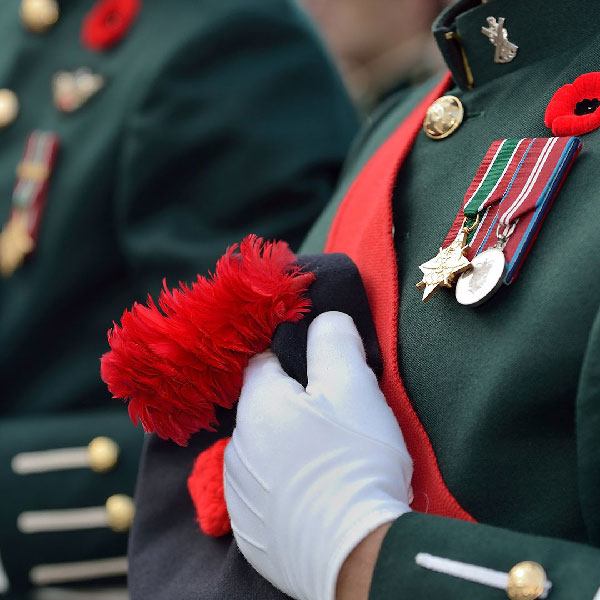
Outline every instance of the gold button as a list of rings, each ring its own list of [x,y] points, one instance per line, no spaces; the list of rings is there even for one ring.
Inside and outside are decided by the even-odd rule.
[[[444,96],[437,99],[428,109],[423,124],[423,128],[427,136],[432,139],[442,139],[447,137],[453,133],[462,123],[464,115],[464,111],[463,106],[460,100],[454,96]]]
[[[93,439],[88,445],[88,456],[90,467],[94,472],[100,473],[104,473],[113,469],[117,462],[120,450],[118,444],[111,439],[107,437],[100,436]]]
[[[545,571],[538,563],[530,561],[525,561],[517,564],[510,570],[508,575],[507,594],[511,600],[535,600],[540,597],[543,592],[547,580]]]
[[[19,110],[19,104],[18,99],[15,93],[8,89],[0,89],[0,128],[5,127],[13,122],[17,117]]]
[[[56,0],[22,0],[20,12],[22,22],[31,32],[39,34],[44,32],[56,23],[58,19],[59,13],[58,5]]]
[[[125,532],[129,530],[135,513],[134,501],[128,496],[121,494],[116,494],[108,498],[105,505],[109,527],[114,531],[119,532]]]

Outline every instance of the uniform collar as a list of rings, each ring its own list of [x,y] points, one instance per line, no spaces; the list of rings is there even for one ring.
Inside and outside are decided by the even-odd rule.
[[[433,33],[455,82],[462,89],[476,87],[535,62],[569,50],[597,35],[599,22],[596,0],[579,0],[575,3],[564,0],[490,0],[486,3],[476,0],[461,0],[443,11],[434,24]],[[518,46],[517,56],[510,62],[502,64],[493,63],[495,48],[481,31],[481,27],[488,27],[487,17],[504,18],[509,41]]]

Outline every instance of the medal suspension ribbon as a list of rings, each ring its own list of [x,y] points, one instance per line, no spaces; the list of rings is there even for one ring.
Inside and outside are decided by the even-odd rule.
[[[58,151],[58,138],[53,132],[34,131],[28,136],[22,160],[17,168],[17,180],[13,191],[11,211],[9,217],[0,234],[0,275],[6,277],[12,274],[35,248],[45,202],[49,179]]]
[[[480,232],[487,231],[490,222],[496,214],[488,216],[488,209],[499,202],[505,193],[530,145],[531,139],[505,139],[493,141],[482,162],[465,195],[462,209],[458,213],[453,224],[441,247],[447,247],[457,236],[464,226],[473,227],[469,240],[472,244],[479,236]],[[473,226],[477,221],[477,227]],[[468,253],[466,257],[471,258]]]
[[[471,266],[471,246],[466,243],[476,238],[483,231],[487,231],[489,224],[488,214],[489,208],[499,203],[519,167],[521,160],[526,153],[530,140],[505,140],[496,140],[492,143],[466,193],[464,203],[437,255],[418,267],[423,273],[421,281],[416,284],[417,289],[424,291],[422,299],[425,303],[442,287],[451,287],[455,278]]]
[[[13,192],[11,218],[18,214],[22,215],[26,224],[27,232],[35,241],[37,237],[42,215],[49,177],[55,161],[58,148],[58,139],[55,133],[42,131],[34,131],[28,136],[22,160],[17,169],[17,181]]]
[[[427,301],[441,287],[450,287],[459,274],[462,281],[460,295],[457,287],[457,298],[461,304],[476,305],[490,297],[501,283],[509,284],[513,281],[534,241],[543,220],[581,147],[579,138],[499,139],[492,143],[466,193],[463,205],[437,255],[419,266],[423,274],[422,280],[417,283],[417,289],[424,290],[423,301]],[[491,251],[474,266],[470,261],[487,250]]]
[[[472,243],[477,255],[493,246],[503,250],[507,264],[507,271],[504,281],[507,285],[514,280],[536,236],[540,226],[577,155],[581,149],[581,141],[577,137],[563,138],[536,138],[530,143],[526,153],[504,196],[501,200],[495,215],[486,231],[484,236],[475,236],[481,239],[481,243]]]

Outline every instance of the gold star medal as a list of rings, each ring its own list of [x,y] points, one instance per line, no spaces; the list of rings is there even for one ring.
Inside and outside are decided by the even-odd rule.
[[[468,306],[477,306],[490,299],[501,286],[513,283],[531,250],[545,217],[582,146],[581,141],[575,137],[554,137],[550,138],[535,138],[529,143],[527,152],[496,210],[496,216],[487,227],[470,241],[475,251],[472,260],[472,270],[459,277],[456,289],[456,298],[459,303]]]
[[[27,214],[20,212],[15,212],[11,217],[2,230],[0,234],[0,272],[3,277],[9,277],[22,264],[28,254],[32,252],[35,246],[35,242],[29,233],[27,225]]]
[[[451,287],[456,277],[460,275],[455,298],[463,305],[476,306],[490,298],[502,284],[509,285],[514,281],[531,248],[546,214],[581,148],[581,141],[575,137],[499,139],[492,143],[467,191],[462,205],[437,255],[419,267],[423,275],[416,287],[424,292],[422,301],[427,301],[441,287]]]
[[[467,237],[470,232],[468,228],[463,227],[452,243],[445,248],[441,248],[436,256],[428,261],[420,265],[419,268],[423,273],[423,279],[415,286],[420,290],[424,290],[422,301],[427,302],[441,287],[451,287],[455,277],[470,268],[471,264],[465,255],[469,248],[466,244]]]
[[[424,290],[423,301],[427,301],[442,287],[451,288],[455,278],[471,268],[471,260],[480,244],[480,237],[486,234],[489,222],[493,220],[494,211],[509,185],[516,170],[528,147],[531,140],[514,140],[504,139],[493,142],[487,152],[465,195],[463,203],[437,255],[419,267],[423,274],[422,280],[415,286],[420,290]]]

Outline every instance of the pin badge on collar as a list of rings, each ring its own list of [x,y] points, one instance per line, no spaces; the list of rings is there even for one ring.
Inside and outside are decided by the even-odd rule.
[[[496,47],[494,58],[494,63],[510,63],[515,57],[518,50],[518,46],[508,40],[508,34],[507,30],[504,26],[505,18],[499,17],[497,21],[495,17],[487,17],[488,27],[482,27],[481,31],[489,40],[492,45]]]
[[[89,68],[81,68],[72,72],[66,71],[59,71],[53,76],[52,85],[53,98],[55,106],[61,111],[67,113],[72,113],[82,106],[104,86],[104,79],[101,75],[94,73]]]

